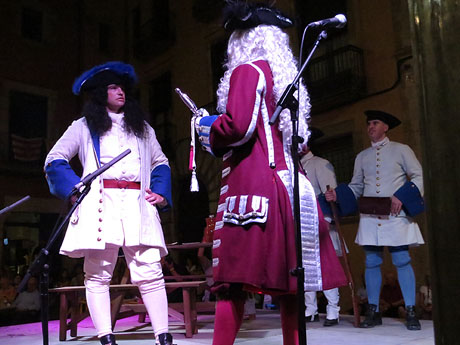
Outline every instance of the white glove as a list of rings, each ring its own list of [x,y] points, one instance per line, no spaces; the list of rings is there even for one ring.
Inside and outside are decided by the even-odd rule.
[[[199,134],[200,120],[202,117],[209,116],[209,114],[206,109],[202,108],[198,109],[196,114],[195,115],[195,122],[194,120],[195,125],[195,129],[198,134]]]
[[[196,114],[194,115],[200,117],[206,116],[209,116],[209,114],[205,108],[202,108],[198,109]]]

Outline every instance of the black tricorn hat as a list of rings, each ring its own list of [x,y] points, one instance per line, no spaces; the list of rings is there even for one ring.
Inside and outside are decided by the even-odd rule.
[[[392,115],[383,111],[377,110],[367,110],[363,113],[367,116],[367,121],[375,120],[379,120],[383,122],[388,125],[390,129],[394,128],[400,124],[402,123],[399,119]]]
[[[309,137],[307,145],[310,146],[314,143],[314,141],[324,136],[324,133],[319,129],[315,127],[309,127],[308,129],[310,132],[310,137]]]
[[[282,28],[293,26],[293,21],[277,9],[261,3],[249,3],[241,1],[227,1],[227,2],[223,10],[223,25],[224,29],[229,31],[238,30],[246,30],[261,25],[273,25]]]

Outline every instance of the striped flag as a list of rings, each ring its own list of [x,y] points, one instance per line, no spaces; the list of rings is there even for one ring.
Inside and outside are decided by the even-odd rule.
[[[11,146],[13,154],[14,159],[19,161],[26,162],[32,162],[40,160],[42,152],[43,145],[44,139],[39,137],[40,138],[25,138],[11,133]]]

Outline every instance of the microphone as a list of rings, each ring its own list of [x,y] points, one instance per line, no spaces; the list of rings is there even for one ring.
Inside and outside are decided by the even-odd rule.
[[[342,14],[337,14],[335,17],[331,18],[325,19],[308,24],[308,27],[315,27],[327,29],[328,28],[335,28],[339,29],[344,27],[346,25],[347,21],[346,16]]]

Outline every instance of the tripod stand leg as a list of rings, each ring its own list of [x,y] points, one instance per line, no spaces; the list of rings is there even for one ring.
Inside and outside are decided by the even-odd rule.
[[[49,341],[48,326],[48,321],[49,317],[48,313],[49,305],[49,293],[48,289],[49,285],[49,266],[46,262],[43,266],[43,269],[40,275],[40,286],[41,308],[41,320],[42,324],[43,344],[48,345]]]

